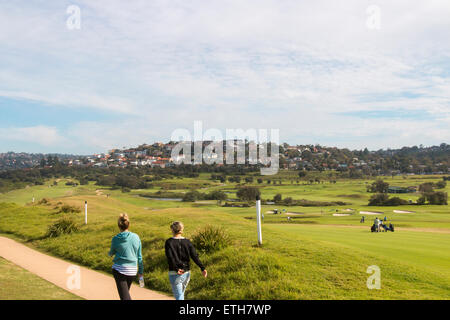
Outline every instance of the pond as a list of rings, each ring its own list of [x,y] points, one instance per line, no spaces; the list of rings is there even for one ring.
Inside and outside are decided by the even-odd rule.
[[[182,198],[158,198],[144,197],[150,200],[166,201],[182,201]]]

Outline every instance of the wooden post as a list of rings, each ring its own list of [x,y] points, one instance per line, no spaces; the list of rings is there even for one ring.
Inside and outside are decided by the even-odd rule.
[[[87,209],[88,211],[87,206],[87,201],[85,201],[85,223],[87,226]]]

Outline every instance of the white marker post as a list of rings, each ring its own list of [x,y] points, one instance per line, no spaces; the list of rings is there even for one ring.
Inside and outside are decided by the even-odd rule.
[[[257,222],[257,229],[258,241],[258,245],[262,246],[262,241],[261,222],[261,200],[259,194],[256,198],[256,206],[257,218],[256,216]]]
[[[87,224],[87,201],[85,201],[85,224]]]

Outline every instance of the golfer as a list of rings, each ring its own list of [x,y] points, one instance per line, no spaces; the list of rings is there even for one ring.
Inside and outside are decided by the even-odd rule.
[[[121,300],[131,300],[129,289],[138,272],[141,277],[143,274],[143,268],[142,247],[140,239],[138,235],[129,231],[128,229],[130,224],[129,218],[127,214],[120,214],[118,221],[118,226],[121,232],[112,239],[109,255],[114,256],[112,270],[118,291]]]
[[[184,300],[184,294],[190,280],[190,257],[194,261],[201,270],[204,277],[207,278],[207,271],[201,262],[193,245],[190,241],[182,236],[184,229],[182,222],[173,222],[171,226],[173,237],[168,239],[165,244],[165,251],[169,267],[169,280],[171,284],[173,293],[176,300]]]

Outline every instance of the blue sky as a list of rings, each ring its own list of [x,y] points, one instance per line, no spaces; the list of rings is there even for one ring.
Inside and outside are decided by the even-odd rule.
[[[203,128],[231,129],[240,128],[280,129],[280,141],[292,143],[311,143],[360,149],[394,148],[409,145],[436,145],[450,140],[450,1],[347,1],[345,7],[334,1],[265,0],[191,1],[136,0],[131,3],[117,0],[78,1],[0,1],[0,151],[89,153],[104,152],[113,147],[134,146],[155,141],[168,141],[174,129],[185,128],[192,132],[194,121],[203,121]],[[80,7],[81,30],[69,30],[65,24],[70,15],[66,11],[71,4]],[[369,5],[376,5],[380,12],[378,30],[367,26]]]

